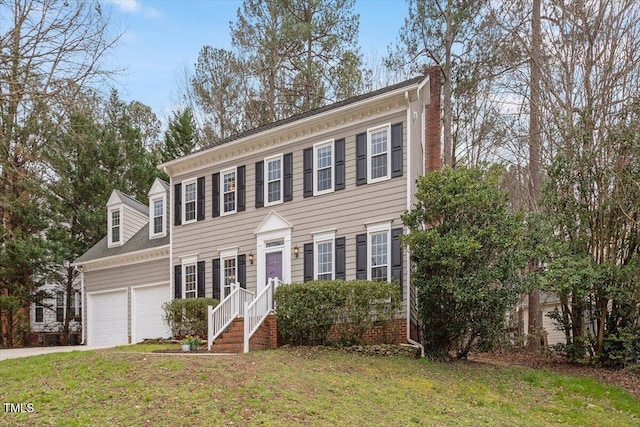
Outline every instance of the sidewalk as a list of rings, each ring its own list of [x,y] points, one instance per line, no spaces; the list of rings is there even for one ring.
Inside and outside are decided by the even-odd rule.
[[[10,349],[0,349],[0,361],[9,359],[33,356],[44,354],[77,351],[84,351],[101,349],[114,347],[113,345],[101,346],[91,346],[80,345],[76,346],[65,346],[43,347],[34,347]]]

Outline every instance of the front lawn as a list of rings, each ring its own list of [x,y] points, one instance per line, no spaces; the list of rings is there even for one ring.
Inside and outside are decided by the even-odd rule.
[[[507,368],[477,363],[437,363],[400,357],[384,358],[358,356],[327,349],[283,349],[233,356],[154,354],[138,352],[134,350],[158,348],[131,346],[122,349],[54,354],[0,362],[0,402],[33,404],[34,413],[0,413],[0,425],[103,425],[107,426],[126,425],[333,425],[534,426],[561,425],[584,426],[623,426],[640,425],[640,402],[627,393],[592,379],[521,368]]]

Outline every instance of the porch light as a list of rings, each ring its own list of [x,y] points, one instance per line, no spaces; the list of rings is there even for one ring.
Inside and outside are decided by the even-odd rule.
[[[253,253],[250,253],[249,256],[249,260],[252,265],[253,265],[254,261],[254,257]]]
[[[300,257],[299,256],[299,248],[300,247],[296,246],[294,248],[294,253],[296,258]]]

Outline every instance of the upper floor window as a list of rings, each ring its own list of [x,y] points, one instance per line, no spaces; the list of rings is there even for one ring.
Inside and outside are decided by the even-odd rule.
[[[321,194],[333,191],[334,187],[333,178],[334,173],[333,172],[333,141],[330,141],[314,145],[314,194]]]
[[[222,187],[221,192],[223,200],[222,207],[222,215],[236,212],[236,196],[237,192],[236,183],[236,170],[234,167],[233,169],[221,172],[222,180]]]
[[[265,160],[265,170],[266,192],[266,201],[265,205],[275,204],[283,201],[282,197],[283,189],[283,181],[282,177],[283,173],[282,169],[283,159],[282,155],[278,155],[278,156],[266,159]]]
[[[153,219],[153,225],[152,223],[153,230],[153,234],[156,235],[164,234],[165,221],[164,220],[164,202],[163,198],[152,199]]]
[[[117,245],[121,244],[122,240],[122,210],[119,208],[113,210],[111,209],[109,217],[110,222],[109,226],[110,232],[110,239],[109,241],[110,245]]]
[[[183,204],[182,202],[183,210],[183,223],[192,222],[196,220],[196,204],[197,188],[196,179],[195,179],[184,182],[183,185],[184,190],[183,193]]]
[[[390,126],[386,125],[383,127],[368,130],[367,145],[368,182],[374,182],[386,179],[390,177],[389,173],[391,153],[390,146]]]

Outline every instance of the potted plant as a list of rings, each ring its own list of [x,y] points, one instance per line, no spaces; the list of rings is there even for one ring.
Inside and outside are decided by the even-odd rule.
[[[197,336],[186,335],[182,342],[182,347],[181,347],[183,351],[197,351],[199,346],[201,342],[200,338]]]

